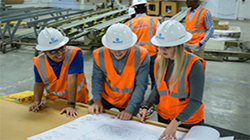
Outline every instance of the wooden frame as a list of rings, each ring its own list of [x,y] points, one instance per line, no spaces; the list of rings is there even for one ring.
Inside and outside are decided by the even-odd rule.
[[[160,15],[160,11],[161,1],[148,1],[149,6],[148,11],[148,13],[146,14],[150,15],[154,15],[159,16]]]
[[[178,13],[178,6],[177,2],[168,2],[162,1],[161,6],[161,15],[164,16],[173,16]]]

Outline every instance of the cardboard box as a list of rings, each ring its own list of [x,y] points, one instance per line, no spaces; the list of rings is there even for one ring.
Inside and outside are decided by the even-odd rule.
[[[177,2],[169,2],[163,1],[161,4],[161,15],[164,16],[173,16],[178,13],[178,6]]]
[[[148,13],[146,14],[150,15],[154,15],[159,16],[160,14],[160,9],[161,1],[148,1],[149,6],[148,11]]]
[[[25,92],[21,92],[8,95],[2,96],[0,98],[10,101],[18,103],[23,103],[25,102],[34,100],[34,92],[32,91],[23,91]]]
[[[24,3],[24,0],[4,0],[2,1],[6,4],[20,4]]]
[[[216,21],[219,22],[220,18],[218,17],[212,17],[212,19],[215,23]]]
[[[229,28],[229,22],[227,21],[222,21],[224,22],[220,21],[218,24],[221,30],[228,30]]]
[[[216,17],[212,17],[212,19],[215,27],[216,26],[220,26],[218,25],[220,18]]]

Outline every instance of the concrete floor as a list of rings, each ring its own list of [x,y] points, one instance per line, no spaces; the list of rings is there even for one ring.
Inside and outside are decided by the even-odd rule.
[[[207,65],[205,87],[204,93],[203,100],[205,104],[205,123],[216,126],[250,135],[250,88],[250,61],[244,62],[229,62],[207,61]],[[33,66],[32,57],[34,57],[34,50],[29,46],[22,46],[20,49],[11,51],[6,53],[7,54],[0,53],[0,96],[23,91],[28,90],[33,90],[34,77],[33,70]],[[90,92],[91,90],[92,58],[93,60],[92,52],[88,50],[84,50],[84,64],[87,81]],[[250,41],[250,26],[249,21],[240,21],[230,20],[230,25],[240,26],[242,32],[241,35],[240,41]],[[157,121],[156,113],[154,113],[150,119]],[[145,100],[150,93],[150,85],[145,95]],[[93,96],[90,94],[91,98]]]

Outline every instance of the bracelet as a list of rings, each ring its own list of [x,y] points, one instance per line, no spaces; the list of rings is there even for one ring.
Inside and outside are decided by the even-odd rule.
[[[76,103],[74,102],[68,102],[67,105],[76,105]]]
[[[146,109],[149,110],[149,108],[145,106],[143,106],[142,109]]]

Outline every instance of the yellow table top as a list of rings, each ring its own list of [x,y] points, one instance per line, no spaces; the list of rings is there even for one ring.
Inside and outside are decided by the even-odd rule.
[[[68,119],[65,114],[61,115],[60,116],[60,112],[63,107],[67,106],[66,101],[61,99],[51,100],[47,100],[45,107],[42,111],[36,112],[29,111],[29,107],[32,102],[29,102],[20,104],[0,99],[0,140],[17,139],[24,140],[31,136],[41,133],[71,121],[77,118],[72,118],[68,117]],[[80,117],[88,114],[88,105],[82,104],[77,104],[76,108]],[[147,120],[147,123],[153,125],[164,127],[168,125],[154,121]],[[112,115],[116,115],[117,113],[113,111],[106,110],[104,112]],[[187,129],[179,128],[178,131],[187,131]],[[132,120],[138,121],[138,119],[134,116]]]

